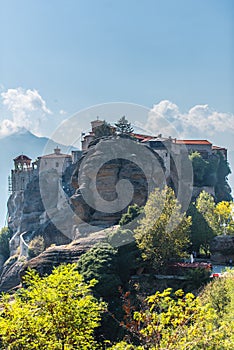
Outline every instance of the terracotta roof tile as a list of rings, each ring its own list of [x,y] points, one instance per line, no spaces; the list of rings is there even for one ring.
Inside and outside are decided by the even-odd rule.
[[[178,144],[193,145],[212,145],[212,143],[206,140],[177,140],[174,142]]]

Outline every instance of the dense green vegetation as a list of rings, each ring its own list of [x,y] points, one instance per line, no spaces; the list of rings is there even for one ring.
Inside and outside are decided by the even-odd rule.
[[[206,287],[201,295],[197,297],[190,293],[185,294],[181,289],[174,292],[170,289],[167,289],[162,292],[157,292],[144,300],[139,311],[132,312],[131,304],[125,298],[125,307],[126,315],[124,325],[128,330],[128,335],[125,342],[121,342],[112,347],[112,350],[118,350],[133,349],[142,350],[146,349],[153,350],[197,350],[201,349],[220,350],[229,350],[234,348],[234,338],[232,330],[234,325],[233,315],[234,287],[234,274],[230,273],[221,282],[220,286],[220,280],[212,282]],[[223,296],[222,292],[222,288],[226,288]]]
[[[114,133],[115,133],[113,128],[110,124],[105,121],[104,120],[103,124],[95,128],[94,133],[95,133],[95,137],[96,139],[98,138],[110,136],[114,135]]]
[[[44,239],[41,235],[37,236],[31,240],[29,245],[28,254],[29,258],[33,258],[37,256],[45,250],[45,244]]]
[[[123,226],[131,222],[136,218],[142,213],[143,213],[144,209],[143,207],[140,207],[136,204],[132,204],[134,205],[129,206],[127,212],[123,214],[121,220],[119,221],[119,225],[122,226]]]
[[[202,251],[208,256],[211,241],[214,237],[218,235],[225,234],[232,235],[234,232],[234,223],[232,214],[233,206],[233,202],[222,201],[216,204],[213,197],[209,193],[202,191],[198,197],[195,202],[191,203],[189,208],[187,212],[192,218],[191,232],[190,236],[191,242],[191,251],[194,251],[198,253]]]
[[[131,125],[131,123],[127,120],[125,116],[121,117],[117,122],[116,124],[115,122],[116,131],[117,133],[124,134],[131,134],[134,130]]]
[[[118,293],[118,286],[121,285],[121,281],[118,275],[117,250],[113,248],[110,244],[106,243],[99,243],[92,247],[89,251],[82,255],[78,262],[78,271],[85,277],[85,281],[89,281],[93,279],[99,280],[95,287],[95,290],[98,296],[104,297]]]
[[[232,201],[231,190],[227,178],[231,171],[228,163],[221,152],[218,152],[215,156],[214,154],[208,157],[208,159],[204,159],[198,151],[190,153],[189,157],[192,163],[193,168],[194,180],[194,186],[200,187],[207,186],[214,186],[215,190],[215,196],[216,202],[225,201]]]
[[[144,208],[140,208],[135,205],[131,206],[121,220],[121,226],[108,232],[106,240],[95,245],[81,256],[77,264],[60,266],[54,269],[51,275],[42,277],[33,271],[28,271],[24,277],[24,286],[12,295],[3,295],[0,304],[0,349],[62,349],[163,350],[200,350],[204,349],[217,350],[234,349],[233,325],[234,301],[234,273],[230,271],[222,278],[210,282],[210,272],[203,269],[191,269],[183,274],[184,279],[175,281],[158,281],[155,276],[165,271],[169,272],[174,261],[187,256],[193,251],[209,253],[210,242],[215,235],[223,234],[224,226],[226,234],[233,234],[232,202],[224,201],[216,204],[212,196],[203,191],[185,214],[181,212],[181,208],[172,189],[166,186],[161,192],[158,188],[150,195]],[[0,236],[1,248],[7,258],[9,254],[9,244],[10,234],[7,229],[3,229]],[[37,237],[30,243],[30,258],[38,254],[44,247],[42,237]],[[138,223],[132,232],[129,228],[131,222]]]
[[[8,259],[10,255],[9,242],[12,236],[10,229],[6,227],[5,227],[0,230],[0,253],[4,258],[6,260]]]
[[[157,269],[163,269],[165,266],[172,258],[176,259],[184,256],[185,251],[189,243],[189,228],[191,224],[191,217],[186,217],[185,213],[181,213],[181,207],[176,198],[172,189],[166,186],[165,189],[161,191],[158,189],[151,193],[145,206],[144,211],[144,217],[139,221],[139,225],[134,231],[137,244],[142,252],[142,257],[153,267]]]
[[[18,350],[27,349],[96,349],[97,345],[94,335],[94,329],[99,326],[101,318],[101,313],[104,309],[104,304],[96,300],[92,295],[90,289],[96,284],[95,280],[92,280],[88,283],[84,283],[82,276],[75,269],[76,265],[68,265],[56,268],[48,277],[40,278],[38,274],[33,271],[29,271],[24,278],[24,283],[28,286],[14,295],[13,299],[8,295],[3,296],[1,302],[0,325],[0,330],[1,348]]]
[[[4,295],[1,300],[0,323],[0,344],[2,349],[88,349],[102,349],[123,350],[128,349],[147,350],[174,350],[178,349],[185,350],[225,350],[232,349],[234,345],[233,327],[234,297],[234,272],[228,272],[224,278],[212,281],[204,289],[200,295],[196,297],[190,293],[185,294],[181,289],[174,291],[170,288],[161,292],[157,291],[153,294],[144,298],[136,305],[129,292],[124,293],[122,298],[123,316],[119,323],[124,332],[117,342],[110,341],[108,337],[100,338],[95,331],[99,327],[103,313],[109,306],[92,296],[91,289],[95,284],[95,279],[86,284],[74,265],[56,267],[51,275],[41,278],[34,271],[29,271],[23,279],[27,287],[18,291],[14,296]]]

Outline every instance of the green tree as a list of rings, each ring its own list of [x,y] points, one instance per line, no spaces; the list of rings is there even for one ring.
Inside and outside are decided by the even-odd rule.
[[[219,317],[209,303],[203,304],[198,296],[197,298],[191,293],[185,294],[181,289],[173,293],[169,287],[161,293],[157,291],[155,294],[148,297],[144,301],[140,311],[135,311],[133,317],[131,315],[131,307],[125,307],[126,313],[125,321],[123,325],[129,332],[130,343],[137,339],[141,346],[136,346],[121,342],[113,346],[112,350],[134,349],[141,350],[145,349],[154,350],[161,350],[165,349],[170,350],[201,350],[205,349],[212,350],[224,350],[232,349],[234,344],[230,336],[230,329],[217,323]]]
[[[234,324],[234,320],[233,316],[234,312],[234,270],[227,269],[222,278],[214,279],[205,287],[200,296],[201,301],[203,305],[207,305],[209,303],[215,311],[217,318],[215,321],[215,326],[218,327],[218,326],[227,332],[226,338],[222,342],[223,349],[234,349],[234,337],[233,332]]]
[[[119,119],[117,123],[115,123],[116,128],[116,132],[120,133],[121,134],[130,134],[135,130],[132,127],[130,121],[129,123],[125,116],[123,116],[123,117]]]
[[[205,254],[207,255],[209,251],[210,244],[215,235],[211,227],[210,227],[202,213],[198,209],[196,205],[196,203],[191,203],[187,212],[188,215],[192,217],[192,221],[190,237],[192,245],[191,248],[191,252],[194,251],[198,253],[200,252],[200,249],[204,250]]]
[[[143,213],[144,208],[142,207],[140,207],[136,204],[132,204],[134,205],[129,206],[127,210],[127,213],[124,213],[121,218],[118,225],[123,226],[129,223],[139,216],[142,212]]]
[[[215,208],[215,212],[218,217],[218,220],[220,225],[223,229],[222,228],[221,233],[224,233],[224,229],[226,234],[234,235],[234,223],[233,216],[234,206],[233,202],[223,201],[217,204]]]
[[[84,277],[85,281],[89,281],[93,279],[99,280],[95,287],[95,292],[100,296],[104,297],[118,294],[118,287],[122,284],[118,274],[117,250],[107,243],[98,243],[95,245],[80,257],[77,264],[78,270]]]
[[[209,226],[212,230],[215,236],[219,233],[220,229],[220,227],[218,221],[218,216],[215,211],[215,202],[213,196],[206,192],[207,191],[202,191],[199,195],[196,201],[196,206],[197,210],[201,213]]]
[[[134,274],[137,268],[141,266],[140,252],[136,244],[133,232],[128,229],[122,229],[121,227],[109,233],[107,237],[109,244],[117,249],[118,269],[118,274],[123,284],[128,283],[131,273]]]
[[[91,294],[91,288],[96,284],[95,280],[92,280],[88,283],[84,283],[82,276],[76,270],[76,264],[61,266],[53,270],[52,274],[42,278],[34,271],[27,272],[24,278],[24,282],[28,288],[22,289],[13,297],[9,295],[3,296],[1,301],[0,324],[0,336],[2,347],[0,348],[17,350],[26,349],[81,349],[85,350],[90,349],[96,349],[98,346],[94,338],[94,329],[98,327],[100,323],[100,315],[104,308],[104,304],[97,301]]]
[[[7,260],[9,258],[10,254],[9,242],[12,236],[11,233],[10,229],[6,227],[5,227],[1,229],[0,234],[0,254],[4,256],[5,260]]]
[[[173,258],[178,258],[184,256],[184,254],[189,242],[189,230],[191,223],[191,218],[185,216],[185,214],[181,213],[181,206],[178,202],[172,189],[166,186],[165,189],[161,191],[157,189],[152,193],[150,195],[144,209],[145,216],[139,221],[139,226],[134,230],[137,244],[142,252],[142,258],[150,262],[154,268],[160,269]]]
[[[114,135],[115,133],[112,126],[108,123],[105,121],[104,120],[103,124],[95,128],[94,132],[96,140],[98,138],[110,136]]]

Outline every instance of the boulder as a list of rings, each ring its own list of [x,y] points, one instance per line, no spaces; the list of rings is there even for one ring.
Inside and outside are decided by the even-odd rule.
[[[13,256],[7,260],[4,265],[3,268],[0,278],[0,292],[6,292],[14,288],[20,284],[21,283],[20,276],[20,272],[25,263],[25,259],[23,258],[18,258],[17,256]]]
[[[78,261],[79,257],[90,249],[93,245],[106,239],[106,235],[109,229],[91,233],[91,234],[86,237],[81,238],[69,244],[65,245],[55,246],[55,245],[48,248],[38,256],[27,261],[24,257],[12,257],[4,264],[1,276],[0,277],[0,292],[7,291],[19,285],[22,281],[22,277],[29,268],[34,269],[41,275],[49,274],[52,272],[53,268],[62,264],[74,263]]]
[[[211,255],[211,259],[213,263],[222,264],[226,264],[230,262],[230,259],[233,263],[234,261],[234,236],[224,235],[219,235],[221,236],[216,236],[212,241],[210,247]]]

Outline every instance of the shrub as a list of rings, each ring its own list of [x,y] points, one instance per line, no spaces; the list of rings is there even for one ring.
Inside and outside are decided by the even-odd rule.
[[[24,282],[28,288],[22,289],[13,297],[9,295],[4,295],[1,302],[0,317],[0,335],[1,349],[26,349],[24,350],[39,349],[44,350],[48,349],[55,350],[70,349],[91,350],[99,348],[94,336],[94,330],[99,326],[102,312],[105,306],[103,303],[99,303],[91,294],[91,289],[95,283],[94,279],[87,284],[84,282],[82,277],[76,270],[76,265],[74,265],[60,266],[54,269],[51,275],[42,278],[34,271],[29,271],[24,278]]]
[[[41,236],[36,236],[36,237],[32,239],[33,240],[29,243],[29,247],[28,254],[29,258],[33,258],[37,256],[42,253],[45,249],[45,247],[44,238]]]
[[[1,229],[0,234],[0,254],[2,254],[6,261],[9,258],[10,254],[9,242],[12,236],[9,228],[5,227]]]

